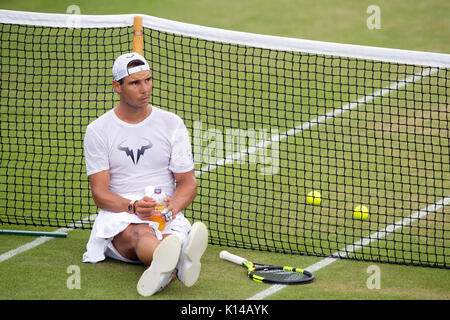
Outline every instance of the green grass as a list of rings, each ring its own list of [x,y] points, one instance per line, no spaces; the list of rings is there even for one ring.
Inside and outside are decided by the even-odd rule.
[[[445,99],[448,89],[436,86],[448,82],[448,74],[441,72],[430,93],[428,87],[415,84],[418,94],[404,91],[377,99],[359,109],[280,142],[280,173],[260,176],[261,163],[242,162],[200,175],[201,195],[188,213],[193,220],[208,220],[212,241],[224,245],[300,253],[295,255],[253,250],[229,249],[253,260],[306,267],[322,259],[313,255],[328,255],[448,195],[449,184],[448,108]],[[17,78],[2,78],[1,129],[17,131],[17,136],[2,135],[2,161],[0,194],[18,205],[19,222],[29,222],[29,216],[43,206],[53,213],[41,217],[43,225],[53,222],[53,218],[73,211],[75,221],[94,210],[86,179],[74,187],[67,180],[79,181],[84,169],[81,148],[84,126],[116,102],[103,69],[110,67],[112,55],[92,68],[91,83],[78,83],[82,73],[53,61],[49,83],[40,90],[23,90],[42,82],[44,65],[35,67],[32,78],[25,73],[28,69],[2,70],[2,77],[18,71]],[[252,59],[263,83],[255,88],[249,76],[233,62],[243,59],[239,54],[226,65],[214,60],[214,52],[198,48],[205,58],[190,60],[186,50],[177,53],[175,62],[170,48],[152,49],[155,84],[153,103],[180,114],[191,131],[195,122],[201,120],[206,129],[260,129],[285,131],[371,92],[362,90],[361,85],[381,87],[397,81],[381,70],[353,74],[366,77],[350,83],[340,83],[342,73],[330,60],[318,59],[327,75],[318,77],[294,55],[283,77],[278,77],[281,63],[268,62],[266,51],[260,49],[261,58]],[[78,1],[82,14],[139,13],[220,28],[301,38],[426,51],[449,52],[448,36],[449,22],[445,14],[449,8],[447,1],[430,1],[426,4],[400,2],[381,3],[382,29],[367,30],[365,9],[372,1],[285,1],[225,2],[139,1],[131,8],[118,1]],[[95,265],[80,263],[89,234],[88,230],[75,230],[65,239],[56,239],[1,263],[1,299],[145,299],[136,294],[135,285],[143,268],[109,260]],[[315,282],[307,286],[285,288],[268,299],[449,299],[447,270],[383,264],[376,262],[340,261],[317,272]],[[443,256],[449,256],[447,207],[422,222],[363,249],[355,258],[442,263]],[[177,281],[152,299],[246,299],[268,287],[246,279],[245,269],[219,260],[218,253],[227,246],[209,246],[204,258],[202,278],[194,288],[186,289]],[[31,1],[0,2],[0,8],[61,13],[73,2]],[[381,290],[366,289],[367,267],[373,263],[382,268]],[[68,265],[80,265],[82,278],[81,290],[69,290],[66,286]],[[360,202],[370,204],[371,216],[367,223],[351,219],[352,206]],[[0,252],[6,252],[30,240],[26,237],[2,236]],[[322,207],[305,206],[304,196],[311,189],[322,190]],[[31,142],[28,152],[43,152],[41,158],[27,159],[18,145]],[[75,38],[74,48],[81,45],[89,51],[93,38]],[[205,75],[224,72],[228,78],[212,79]],[[112,37],[117,43],[130,40],[128,35]],[[39,108],[39,98],[48,101],[49,109]],[[56,83],[62,74],[69,80],[66,86]],[[250,103],[242,98],[243,94],[254,97]],[[57,148],[63,157],[53,155],[52,148]],[[147,33],[145,51],[152,44]],[[19,50],[17,58],[26,57],[27,53]],[[50,50],[55,52],[63,48],[62,43]],[[54,52],[42,60],[59,57]],[[66,187],[73,189],[69,197],[64,191]],[[20,95],[13,100],[12,95],[17,89]],[[4,68],[17,62],[14,57]],[[336,95],[330,96],[331,90],[340,90]],[[75,111],[65,107],[75,103]],[[47,96],[41,92],[56,89]],[[416,106],[413,97],[423,102]],[[115,45],[106,45],[105,52]]]
[[[84,300],[88,299],[149,300],[138,295],[135,286],[143,270],[142,266],[125,264],[110,259],[96,264],[84,264],[80,262],[89,231],[78,230],[69,232],[68,239],[54,239],[34,249],[30,250],[2,263],[0,299],[35,299]],[[381,288],[369,290],[366,285],[368,277],[367,268],[375,263],[345,260],[337,262],[315,273],[316,280],[310,285],[288,287],[273,295],[269,299],[295,300],[398,299],[450,299],[448,290],[450,283],[446,270],[383,264],[374,264],[380,268],[381,276]],[[209,246],[203,260],[203,269],[201,277],[197,284],[190,288],[186,288],[178,281],[173,282],[162,292],[150,298],[150,300],[242,300],[248,298],[271,286],[254,282],[247,278],[245,268],[220,260],[219,252],[225,249],[253,260],[307,267],[322,259],[314,257],[299,256],[234,249],[218,246]],[[68,289],[66,283],[71,274],[67,273],[67,268],[72,265],[80,267],[81,289]],[[14,245],[8,245],[2,240],[0,248],[3,253]],[[8,236],[12,240],[22,243],[26,237]]]

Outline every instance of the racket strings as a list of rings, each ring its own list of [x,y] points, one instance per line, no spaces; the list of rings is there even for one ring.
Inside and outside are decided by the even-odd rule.
[[[261,277],[267,280],[288,281],[292,281],[301,280],[307,278],[307,276],[302,273],[300,273],[293,271],[289,271],[281,269],[266,269],[262,270],[257,270],[253,271],[253,278],[256,274],[256,276]]]

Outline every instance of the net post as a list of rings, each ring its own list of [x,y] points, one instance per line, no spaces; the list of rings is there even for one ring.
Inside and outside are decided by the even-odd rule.
[[[143,31],[142,20],[142,16],[135,16],[134,18],[133,31],[134,29],[133,38],[133,52],[135,52],[141,55],[143,55]]]

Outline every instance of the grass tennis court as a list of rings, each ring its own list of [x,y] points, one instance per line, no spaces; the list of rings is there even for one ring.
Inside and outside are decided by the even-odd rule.
[[[312,2],[306,2],[300,7],[293,3],[282,2],[278,20],[274,18],[274,4],[264,3],[247,11],[246,5],[230,2],[222,8],[199,2],[196,16],[184,16],[186,3],[171,2],[165,5],[143,3],[132,9],[120,8],[123,4],[101,6],[93,8],[87,3],[79,5],[83,14],[140,13],[228,29],[313,39],[409,49],[449,52],[443,22],[435,17],[443,12],[447,4],[437,1],[431,6],[416,9],[398,4],[382,4],[382,29],[369,31],[365,26],[367,2],[344,5],[330,1],[319,8]],[[143,268],[108,261],[95,265],[85,265],[80,262],[89,230],[70,231],[68,239],[55,239],[1,263],[2,273],[2,299],[140,299],[135,290],[135,282]],[[323,202],[328,201],[325,209],[337,211],[318,214],[319,208],[306,206],[302,214],[311,225],[310,229],[314,231],[317,244],[322,245],[326,253],[330,254],[358,239],[336,239],[341,246],[331,247],[325,236],[347,226],[341,214],[351,208],[338,208],[354,201],[348,198],[351,191],[339,193],[345,182],[345,175],[333,182],[331,168],[345,168],[345,153],[359,147],[355,141],[343,141],[339,132],[333,131],[333,122],[348,122],[347,128],[357,128],[367,144],[375,147],[376,135],[384,135],[383,127],[367,127],[365,120],[380,114],[375,104],[371,110],[369,105],[363,110],[350,113],[348,117],[334,119],[317,127],[321,129],[305,131],[303,150],[289,150],[289,136],[280,151],[290,156],[285,160],[305,173],[305,179],[313,184],[328,181],[327,190],[335,192],[323,193]],[[286,288],[268,297],[270,299],[448,299],[450,284],[447,270],[401,266],[344,260],[336,262],[318,271],[316,282],[307,286]],[[201,280],[193,289],[184,289],[180,283],[174,283],[153,299],[248,299],[268,287],[246,280],[243,269],[219,260],[218,254],[224,247],[210,246],[203,260],[204,270]],[[225,202],[225,207],[231,208],[242,192],[228,193],[227,185],[236,183],[232,177],[242,177],[238,184],[255,188],[253,175],[258,170],[243,164],[219,169],[207,175],[216,175],[212,180],[218,182],[220,192],[207,204],[214,208],[214,201]],[[324,259],[320,257],[264,252],[230,248],[229,250],[254,260],[306,267]],[[284,207],[284,202],[271,195],[263,195],[264,198],[275,199],[275,203],[265,205],[279,208],[279,224],[299,246],[306,245],[294,227],[289,228],[290,207]],[[333,141],[336,145],[330,145],[342,163],[332,165],[315,163],[315,159],[320,157],[320,141]],[[64,13],[66,6],[57,9],[44,2],[29,4],[15,3],[13,8],[2,4],[2,8],[9,9]],[[381,268],[381,290],[369,290],[365,283],[370,275],[365,270],[374,264]],[[67,266],[78,265],[81,271],[81,290],[69,290],[66,285],[68,277]],[[369,172],[370,176],[361,176],[361,194],[369,200],[377,194],[371,194],[370,182],[376,182],[374,168],[361,168],[362,173]],[[6,252],[30,241],[28,237],[2,236],[1,253]],[[429,104],[431,126],[442,131],[447,123],[440,121],[439,115],[448,114],[449,109],[436,109],[435,105]],[[280,180],[280,176],[288,177],[289,171],[277,176],[269,176],[266,181],[283,193],[284,189],[296,184]],[[253,204],[249,210],[255,214],[261,209],[257,200],[264,191],[259,189],[257,195],[249,191],[244,202]],[[434,190],[418,180],[410,183],[424,189],[426,198],[445,193],[444,189]],[[386,159],[401,159],[400,155],[392,158],[376,155],[377,165],[384,168],[391,165]],[[437,223],[448,223],[448,207],[435,215]],[[326,225],[314,223],[322,217],[329,219],[327,233],[313,227]],[[388,221],[377,222],[377,227],[391,224],[400,217],[393,210]],[[374,232],[369,224],[360,224],[362,237]],[[398,126],[397,131],[405,136],[406,141],[416,134]],[[298,188],[298,199],[289,199],[293,203],[300,203],[307,190]],[[285,239],[274,239],[261,246],[279,246]],[[399,124],[409,117],[398,108]],[[402,190],[396,188],[394,179],[389,189],[401,196]],[[237,18],[217,13],[240,11]],[[322,110],[312,110],[311,114],[322,114],[328,106],[324,105]],[[233,210],[224,214],[227,220],[233,220]],[[310,158],[297,159],[297,154],[311,154]],[[425,164],[431,158],[415,159],[419,164]],[[282,126],[292,127],[297,121],[288,117],[291,122]],[[296,33],[297,24],[308,31]],[[314,13],[305,18],[305,12],[315,12],[315,20],[311,21]],[[411,29],[415,30],[414,36],[404,36]],[[410,29],[411,14],[417,18]],[[405,153],[415,153],[414,144]],[[395,204],[387,203],[385,208],[395,208]],[[419,168],[427,177],[427,167]],[[220,268],[220,279],[213,271]],[[287,114],[299,117],[289,110],[284,110]],[[420,199],[409,199],[415,202],[427,202]],[[238,236],[229,242],[242,241]],[[241,10],[230,9],[241,5]],[[187,121],[195,122],[186,114]],[[300,120],[310,121],[313,117]],[[317,175],[321,176],[320,181],[316,180]],[[402,13],[401,19],[396,15]]]

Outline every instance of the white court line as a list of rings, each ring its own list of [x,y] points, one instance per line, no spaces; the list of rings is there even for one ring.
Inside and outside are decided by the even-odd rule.
[[[390,225],[385,228],[370,235],[336,252],[330,256],[306,268],[305,269],[313,273],[335,262],[340,258],[345,257],[359,250],[373,242],[382,239],[400,229],[407,226],[420,219],[425,217],[430,213],[434,213],[445,206],[450,204],[450,196],[449,198],[445,198],[419,211],[415,212],[408,217],[402,219],[394,224]],[[261,300],[285,288],[288,285],[273,285],[265,290],[260,292],[246,300]]]
[[[371,101],[378,97],[381,97],[389,93],[393,90],[398,90],[404,87],[408,84],[416,82],[429,75],[438,71],[438,68],[430,68],[422,70],[419,74],[417,74],[410,76],[405,79],[363,97],[354,102],[349,103],[338,109],[333,110],[308,122],[303,123],[289,130],[283,134],[275,134],[270,139],[262,141],[258,145],[240,151],[220,160],[214,164],[208,165],[195,172],[196,176],[214,170],[220,166],[224,166],[242,158],[249,154],[255,153],[258,149],[267,147],[273,143],[283,140],[304,130],[307,130],[321,123],[338,116],[347,111],[349,111],[363,104]],[[52,239],[52,238],[41,237],[27,244],[0,255],[0,262],[4,261],[22,252],[26,251]],[[60,232],[65,228],[55,231]],[[67,231],[74,229],[70,228]]]

